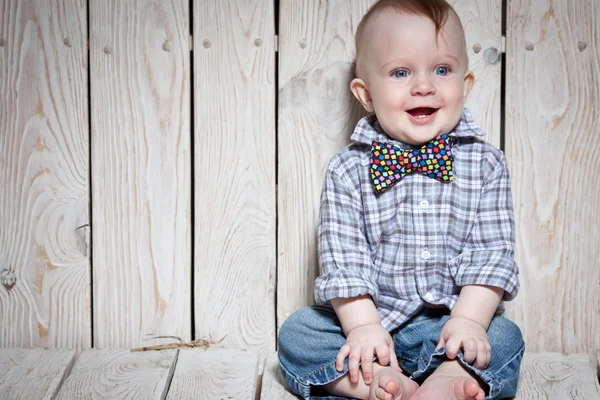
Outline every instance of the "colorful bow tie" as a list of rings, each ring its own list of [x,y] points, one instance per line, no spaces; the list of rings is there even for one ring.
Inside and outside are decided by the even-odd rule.
[[[437,137],[419,149],[410,151],[405,151],[391,143],[383,143],[375,141],[372,143],[370,163],[371,175],[375,190],[378,195],[387,190],[409,173],[418,172],[442,182],[449,182],[453,180],[452,163],[454,158],[451,151],[453,137],[444,134]]]

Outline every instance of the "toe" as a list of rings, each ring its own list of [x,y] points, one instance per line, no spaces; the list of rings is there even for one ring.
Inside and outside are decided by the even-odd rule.
[[[391,400],[392,398],[392,396],[383,389],[382,388],[378,388],[376,391],[376,395],[377,399],[382,400]]]
[[[386,376],[381,378],[383,379],[380,381],[380,385],[387,393],[391,394],[392,398],[398,394],[399,388],[399,384],[397,380],[393,377],[391,376]]]

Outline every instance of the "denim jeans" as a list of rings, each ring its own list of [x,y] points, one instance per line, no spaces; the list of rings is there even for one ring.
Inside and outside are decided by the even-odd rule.
[[[314,305],[295,312],[285,321],[280,330],[278,338],[278,350],[280,367],[290,390],[305,399],[321,398],[328,399],[340,399],[340,397],[313,394],[315,386],[321,386],[337,379],[348,372],[348,359],[346,358],[343,371],[339,372],[335,367],[335,360],[338,352],[346,340],[335,312],[330,305]],[[403,325],[391,332],[400,366],[412,379],[420,383],[427,377],[446,359],[444,347],[435,351],[441,330],[450,317],[448,311],[426,309]],[[496,399],[514,396],[516,392],[521,360],[524,352],[524,343],[520,329],[512,321],[500,316],[494,316],[488,330],[488,339],[492,349],[491,362],[486,369],[481,370],[463,360],[462,349],[458,356],[459,362],[483,380],[490,387],[486,399]]]

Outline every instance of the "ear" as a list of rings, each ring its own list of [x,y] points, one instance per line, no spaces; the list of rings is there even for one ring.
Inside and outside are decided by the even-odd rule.
[[[475,77],[472,71],[468,70],[465,74],[463,85],[463,90],[464,98],[466,98],[470,92],[474,85],[475,81]]]
[[[374,109],[371,96],[368,88],[365,82],[360,78],[356,78],[352,80],[350,87],[353,94],[356,98],[362,104],[366,111],[370,112],[374,112]]]

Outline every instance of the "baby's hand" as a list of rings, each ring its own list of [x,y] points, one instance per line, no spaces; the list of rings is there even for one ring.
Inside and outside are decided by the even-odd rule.
[[[346,342],[339,351],[336,360],[336,369],[342,372],[345,358],[348,357],[349,373],[352,382],[358,382],[359,362],[365,384],[370,385],[373,375],[373,358],[375,353],[377,355],[379,364],[386,367],[391,361],[392,367],[401,372],[396,356],[392,339],[390,335],[384,327],[380,324],[368,324],[370,325],[359,326],[348,333]]]
[[[446,346],[446,354],[449,359],[455,359],[460,349],[463,348],[464,352],[464,361],[471,363],[476,360],[476,368],[481,369],[485,369],[489,365],[491,358],[491,347],[488,341],[486,329],[480,324],[470,319],[458,317],[451,317],[442,329],[436,349]]]

